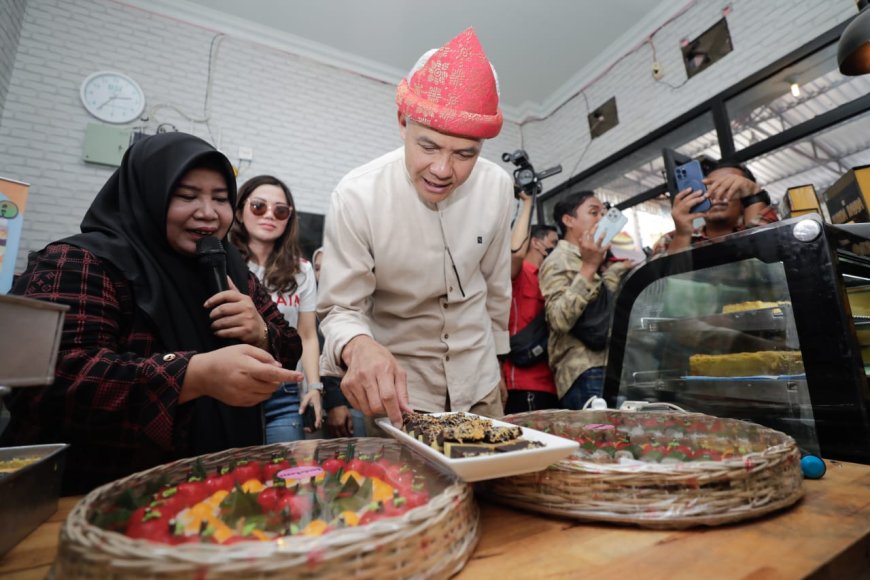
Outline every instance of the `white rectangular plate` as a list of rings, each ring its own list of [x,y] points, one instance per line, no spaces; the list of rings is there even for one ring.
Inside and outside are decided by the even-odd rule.
[[[577,442],[528,428],[522,427],[522,439],[543,442],[544,447],[466,458],[452,459],[394,427],[387,418],[380,418],[375,421],[386,433],[450,469],[466,482],[472,482],[510,476],[544,470],[550,465],[570,455],[580,447]],[[490,418],[495,426],[513,426],[512,424]],[[433,413],[434,417],[451,413]],[[468,417],[477,417],[477,415],[464,413]]]

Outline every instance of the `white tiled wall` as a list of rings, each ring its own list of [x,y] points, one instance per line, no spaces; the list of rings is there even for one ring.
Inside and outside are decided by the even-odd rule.
[[[586,104],[582,95],[577,96],[544,121],[526,123],[523,128],[526,147],[544,167],[561,163],[566,171],[558,180],[564,181],[572,170],[576,174],[621,149],[755,72],[772,63],[857,13],[856,2],[852,0],[700,0],[686,3],[687,9],[655,33],[653,39],[658,59],[665,73],[661,83],[651,78],[652,48],[640,38],[636,39],[638,48],[621,60],[607,73],[584,90],[592,111],[613,96],[617,99],[619,125],[590,144]],[[694,39],[726,14],[733,47],[732,52],[675,90],[663,83],[678,86],[686,80],[680,41]],[[580,161],[581,151],[588,149]]]
[[[5,0],[0,7],[0,111],[2,111],[12,74],[13,67],[18,46],[21,26],[25,8],[26,0]]]
[[[28,251],[37,250],[50,241],[77,232],[82,215],[113,169],[81,162],[86,123],[93,121],[80,105],[78,94],[81,81],[94,70],[117,70],[134,78],[144,89],[149,106],[170,105],[192,118],[202,117],[211,45],[218,32],[110,0],[2,0],[0,7],[0,175],[32,184],[17,270],[23,269]],[[240,180],[261,173],[273,173],[289,182],[301,211],[326,213],[331,188],[346,171],[398,145],[393,85],[236,37],[229,31],[219,43],[214,69],[210,125],[190,121],[171,108],[160,108],[146,126],[151,133],[161,121],[213,141],[235,162],[240,145],[254,149],[253,165],[244,167]],[[655,35],[654,40],[667,82],[678,85],[684,79],[679,43],[682,38],[693,38],[718,20],[726,7],[735,51],[676,91],[653,81],[649,73],[652,60],[649,45],[643,45],[623,59],[585,91],[592,109],[616,95],[621,124],[591,144],[578,166],[578,158],[589,142],[584,99],[577,96],[545,120],[518,125],[507,121],[501,135],[484,146],[484,156],[494,160],[523,143],[539,170],[561,162],[566,172],[547,181],[548,188],[566,179],[572,168],[579,172],[787,53],[857,12],[853,0],[698,0]]]

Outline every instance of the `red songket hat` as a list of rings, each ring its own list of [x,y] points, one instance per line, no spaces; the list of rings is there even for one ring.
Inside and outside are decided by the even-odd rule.
[[[433,54],[425,63],[408,78],[402,80],[398,86],[396,96],[399,111],[416,121],[437,131],[468,138],[485,139],[497,136],[503,124],[503,115],[499,108],[497,83],[492,67],[481,46],[473,28],[469,27]]]

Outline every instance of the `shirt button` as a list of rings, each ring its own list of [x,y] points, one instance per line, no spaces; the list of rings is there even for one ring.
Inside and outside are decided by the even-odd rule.
[[[448,308],[448,303],[444,302],[446,303],[443,303],[443,308],[446,309]]]
[[[448,355],[446,355],[445,360],[449,362],[450,360],[450,356]]]
[[[163,361],[165,362],[169,362],[173,361],[177,358],[177,354],[170,353],[163,356]]]
[[[446,340],[449,339],[449,334],[445,333],[444,335],[444,339]]]
[[[453,287],[449,287],[448,291],[452,293],[454,291]]]

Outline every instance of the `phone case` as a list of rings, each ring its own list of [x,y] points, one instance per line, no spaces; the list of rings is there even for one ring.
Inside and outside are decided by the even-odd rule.
[[[316,418],[316,414],[313,405],[309,404],[306,409],[303,415],[303,427],[311,430],[315,429]]]
[[[604,234],[602,245],[606,245],[610,243],[615,236],[622,230],[628,221],[627,217],[623,215],[621,211],[615,207],[608,210],[608,211],[599,222],[595,232],[595,240],[599,239]]]
[[[699,191],[706,192],[707,188],[703,182],[704,175],[699,161],[694,160],[675,168],[675,179],[678,192],[690,187],[694,191]],[[705,212],[711,208],[712,204],[709,199],[705,199],[700,203],[690,209],[690,213],[701,213]]]

